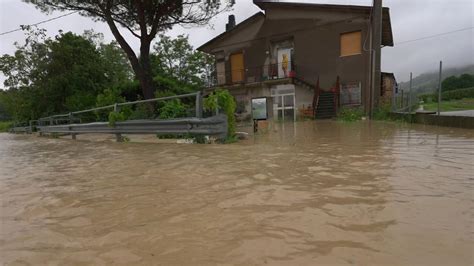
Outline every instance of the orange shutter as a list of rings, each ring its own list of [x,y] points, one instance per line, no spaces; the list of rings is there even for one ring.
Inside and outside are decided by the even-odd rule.
[[[340,39],[341,52],[341,56],[347,56],[352,55],[361,54],[361,31],[355,31],[357,32],[353,32],[341,34]]]
[[[230,56],[231,64],[232,81],[233,83],[242,82],[244,79],[244,65],[243,54],[241,53],[237,53],[239,54],[234,54]]]

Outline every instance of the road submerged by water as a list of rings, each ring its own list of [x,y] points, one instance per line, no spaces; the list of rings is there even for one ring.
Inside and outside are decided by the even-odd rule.
[[[69,140],[20,135],[0,134],[0,194],[1,200],[0,263],[11,265],[38,264],[61,265],[89,264],[100,265],[108,264],[221,265],[474,265],[474,235],[474,131],[460,129],[378,122],[342,123],[329,121],[277,125],[267,133],[231,145],[209,145],[122,143],[107,141]]]

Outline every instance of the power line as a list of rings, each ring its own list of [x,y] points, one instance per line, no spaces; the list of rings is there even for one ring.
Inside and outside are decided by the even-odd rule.
[[[421,40],[423,40],[437,37],[454,33],[464,31],[473,29],[474,27],[467,27],[469,28],[464,28],[447,32],[437,34],[429,36],[427,36],[411,40],[404,41],[396,43],[395,45],[398,45],[413,42]]]
[[[25,25],[28,26],[36,26],[45,23],[65,17],[73,14],[78,12],[80,11],[72,11],[74,12],[67,13],[56,17],[35,23],[30,25]],[[21,27],[13,30],[11,30],[6,32],[0,33],[0,36],[4,35],[18,31],[21,31],[22,29]]]

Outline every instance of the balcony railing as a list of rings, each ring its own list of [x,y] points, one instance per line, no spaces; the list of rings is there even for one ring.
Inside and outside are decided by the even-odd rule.
[[[288,63],[268,64],[255,67],[249,67],[242,69],[234,69],[228,70],[221,72],[215,72],[209,87],[239,84],[245,84],[261,82],[272,80],[281,79],[292,78],[296,77],[297,70],[297,66],[293,62],[289,61]]]

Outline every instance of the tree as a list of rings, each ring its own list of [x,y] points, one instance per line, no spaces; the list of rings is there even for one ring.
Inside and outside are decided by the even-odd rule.
[[[142,89],[143,95],[146,99],[153,97],[154,92],[150,60],[150,52],[151,42],[159,32],[163,32],[171,28],[175,25],[182,25],[186,26],[195,25],[205,25],[215,15],[231,6],[233,1],[221,4],[221,0],[104,0],[100,1],[94,0],[50,0],[46,1],[28,0],[23,1],[34,4],[36,7],[45,12],[49,12],[53,10],[73,10],[78,11],[81,15],[94,18],[92,19],[106,22],[119,45],[127,55],[133,69]],[[140,57],[137,56],[130,45],[125,39],[117,26],[121,26],[131,32],[131,34],[140,40]]]
[[[173,77],[180,82],[186,84],[200,88],[204,85],[203,82],[209,79],[211,69],[209,67],[214,65],[214,58],[210,55],[193,49],[188,40],[188,36],[180,35],[173,39],[167,36],[161,34],[159,37],[160,41],[154,45],[154,53],[152,53],[151,58],[153,72],[155,76],[161,73]]]
[[[30,119],[36,119],[43,116],[79,110],[95,106],[97,96],[107,88],[114,87],[129,81],[130,71],[127,61],[123,59],[123,52],[114,43],[104,44],[97,40],[93,41],[90,34],[83,36],[76,35],[70,32],[64,33],[60,32],[54,39],[46,38],[43,30],[28,29],[26,40],[24,45],[17,44],[17,49],[14,55],[4,55],[0,57],[0,70],[5,75],[6,79],[4,83],[8,90],[2,97],[2,104],[9,114],[17,121],[26,121]]]
[[[447,91],[466,88],[474,87],[474,75],[468,74],[466,73],[459,76],[460,77],[452,76],[448,77],[442,81],[442,89],[443,91]]]

